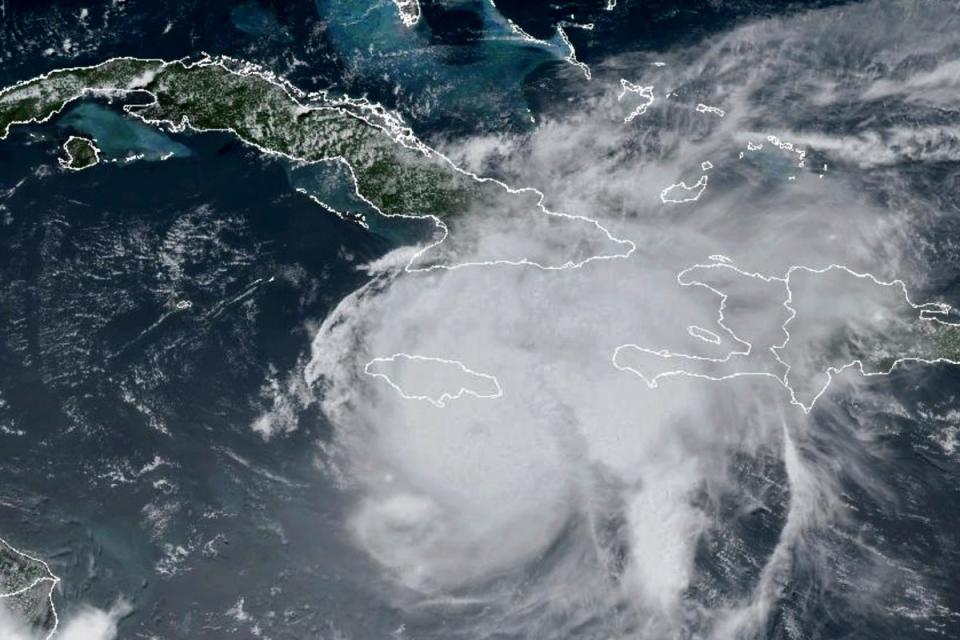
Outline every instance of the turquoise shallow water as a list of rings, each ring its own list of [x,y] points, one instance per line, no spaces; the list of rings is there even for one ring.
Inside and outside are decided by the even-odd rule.
[[[436,118],[458,122],[466,128],[528,128],[533,118],[522,92],[527,76],[543,65],[563,61],[570,52],[558,35],[544,41],[528,40],[514,31],[507,19],[489,2],[456,3],[445,13],[436,8],[433,20],[424,18],[412,29],[398,21],[396,6],[390,0],[375,2],[370,6],[348,0],[317,0],[317,11],[327,19],[326,36],[342,60],[348,77],[373,79],[405,106],[405,112],[415,120],[431,121]]]
[[[365,279],[354,265],[381,255],[393,244],[327,212],[291,188],[283,165],[263,160],[225,135],[148,136],[134,123],[118,124],[111,111],[81,106],[63,118],[79,124],[103,146],[122,157],[132,149],[155,156],[178,152],[167,160],[103,164],[81,172],[37,171],[38,167],[56,167],[57,140],[40,133],[45,142],[28,144],[29,132],[17,132],[0,151],[0,202],[6,221],[0,228],[0,296],[0,424],[23,435],[0,434],[0,536],[46,559],[63,581],[56,605],[67,616],[83,603],[107,608],[118,598],[127,598],[136,610],[123,623],[124,638],[140,633],[170,638],[231,638],[250,629],[224,613],[243,597],[246,611],[279,637],[302,637],[336,610],[353,613],[357,630],[382,638],[391,616],[367,621],[370,599],[366,560],[346,544],[334,523],[343,519],[343,497],[316,468],[316,442],[327,428],[318,413],[307,411],[297,434],[266,444],[250,425],[270,403],[262,385],[293,367],[306,341],[303,318],[320,318]],[[295,620],[269,622],[289,606],[299,612]],[[172,305],[187,299],[191,309],[177,312]]]
[[[230,13],[231,20],[234,26],[241,31],[254,36],[262,36],[270,38],[278,38],[289,41],[290,36],[286,28],[282,25],[277,16],[271,9],[263,6],[254,0],[249,0],[234,6]]]
[[[122,115],[115,110],[97,103],[85,102],[72,107],[58,121],[59,127],[90,137],[101,151],[104,159],[115,161],[130,161],[135,159],[153,161],[174,158],[182,158],[191,155],[191,151],[185,144],[176,141],[152,127],[132,118]]]
[[[293,430],[266,443],[251,425],[294,380],[315,327],[342,299],[369,281],[359,265],[430,235],[428,225],[378,219],[353,192],[347,172],[335,164],[299,166],[263,158],[226,135],[171,135],[125,117],[114,105],[83,101],[47,126],[18,129],[0,148],[0,427],[0,536],[47,559],[63,581],[56,603],[65,614],[86,602],[105,608],[121,595],[135,606],[121,626],[121,637],[210,638],[264,637],[447,640],[480,636],[526,640],[523,629],[547,629],[541,637],[609,640],[627,606],[579,621],[575,610],[551,620],[536,609],[497,618],[513,601],[489,603],[470,592],[449,609],[424,607],[351,544],[343,524],[356,497],[327,466],[331,427],[314,405],[291,407]],[[777,2],[619,3],[622,12],[606,12],[603,2],[501,2],[429,2],[416,29],[403,28],[390,1],[308,0],[288,3],[247,0],[237,3],[157,3],[149,8],[90,2],[85,26],[72,5],[6,2],[0,20],[0,77],[11,82],[60,65],[93,63],[118,54],[181,56],[204,50],[255,60],[303,85],[368,96],[400,109],[418,132],[442,141],[473,132],[524,132],[549,109],[573,104],[592,89],[555,34],[560,21],[596,22],[595,30],[567,28],[581,60],[590,64],[627,51],[665,50],[781,10]],[[828,454],[836,441],[870,452],[874,473],[888,479],[892,498],[863,491],[852,478],[844,488],[856,508],[845,528],[810,537],[809,548],[826,556],[837,574],[817,575],[800,556],[762,638],[948,637],[955,630],[857,603],[872,583],[843,584],[841,580],[877,558],[893,557],[927,571],[925,584],[947,608],[960,609],[956,584],[960,465],[948,439],[959,378],[950,368],[913,369],[870,383],[867,395],[893,399],[889,405],[867,406],[855,399],[814,415],[809,426]],[[721,534],[697,548],[697,580],[688,592],[690,628],[697,628],[700,604],[747,597],[782,530],[787,496],[779,460],[735,460],[740,489],[764,497],[746,512],[735,496],[724,496],[714,514]],[[878,189],[883,173],[868,174],[864,189],[909,212],[914,193],[944,212],[918,244],[943,264],[929,276],[931,293],[955,303],[960,299],[956,249],[958,170],[955,161],[904,163],[905,194]],[[584,524],[572,521],[541,558],[477,589],[483,597],[509,582],[528,594],[542,575],[576,549]],[[788,78],[769,90],[800,130],[815,118],[841,133],[876,120],[858,109],[805,113]],[[56,159],[68,134],[91,136],[111,162],[76,174],[58,170]],[[753,179],[780,185],[794,164],[777,155],[756,155],[744,161]],[[596,529],[624,557],[630,550],[616,513]],[[878,116],[893,124],[919,117],[916,105],[887,103]],[[342,211],[367,215],[368,231],[313,204],[309,194]],[[510,18],[545,42],[527,42],[511,30]],[[948,109],[925,115],[934,123],[956,117]],[[620,578],[622,556],[611,556],[611,580]],[[730,188],[717,167],[710,189]]]

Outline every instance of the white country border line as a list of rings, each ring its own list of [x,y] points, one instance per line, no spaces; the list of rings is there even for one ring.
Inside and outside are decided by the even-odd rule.
[[[555,31],[568,50],[568,54],[565,59],[566,62],[580,69],[588,81],[592,79],[592,73],[589,66],[577,59],[575,49],[564,30],[564,26],[593,29],[593,24],[589,26],[569,23],[564,21],[558,24]],[[495,0],[487,0],[492,9],[497,13],[515,35],[524,41],[550,48],[555,45],[547,41],[530,35],[512,20],[503,15],[496,6]]]
[[[29,118],[25,120],[14,120],[7,124],[5,129],[0,131],[0,141],[5,140],[14,126],[34,124],[44,124],[58,115],[71,103],[89,97],[111,97],[126,94],[141,90],[135,87],[119,90],[114,89],[106,90],[100,90],[88,88],[81,89],[76,96],[64,101],[60,108],[52,111],[44,118]],[[58,68],[31,78],[20,81],[5,87],[0,87],[0,95],[19,88],[33,82],[48,79],[50,75],[73,71],[85,71],[99,68],[99,67],[113,62],[126,60],[144,62],[153,62],[160,63],[162,67],[169,66],[171,62],[155,58],[140,58],[128,56],[115,56],[95,65]],[[182,58],[177,61],[186,60],[188,58]]]
[[[46,123],[70,104],[86,97],[116,97],[135,92],[151,96],[152,102],[124,106],[124,112],[152,126],[165,126],[178,133],[188,129],[199,132],[220,132],[232,134],[236,139],[268,156],[282,157],[293,162],[305,165],[331,161],[341,161],[350,169],[355,195],[385,218],[430,219],[443,232],[439,239],[423,247],[410,258],[404,270],[410,272],[457,269],[462,267],[504,265],[536,267],[545,270],[563,270],[579,268],[593,261],[627,258],[637,249],[631,240],[617,238],[596,220],[585,216],[552,211],[544,205],[545,193],[533,187],[514,188],[495,178],[483,177],[460,167],[443,154],[420,141],[398,116],[390,113],[380,104],[349,98],[331,98],[326,90],[307,94],[288,81],[254,64],[222,56],[215,57],[202,52],[200,58],[192,61],[188,57],[170,61],[152,58],[116,57],[88,67],[65,67],[0,89],[0,94],[34,81],[47,78],[54,73],[94,69],[118,60],[156,62],[161,66],[157,73],[177,63],[188,69],[201,66],[218,66],[230,73],[242,76],[254,76],[283,90],[294,105],[307,110],[331,109],[360,120],[382,131],[399,144],[426,156],[438,158],[456,172],[481,183],[488,182],[496,184],[511,194],[534,193],[538,200],[536,206],[545,215],[590,223],[610,241],[625,248],[620,253],[597,255],[559,265],[543,265],[530,259],[476,261],[423,267],[412,266],[421,256],[443,243],[450,233],[447,225],[436,215],[387,214],[360,193],[353,167],[342,155],[310,160],[265,147],[245,139],[233,128],[209,128],[194,126],[186,117],[179,122],[147,118],[134,111],[138,107],[146,107],[157,103],[158,97],[152,92],[136,85],[125,89],[97,90],[83,89],[45,118],[11,122],[5,132],[0,132],[0,140],[4,139],[14,124]],[[338,213],[342,218],[352,220],[357,218]],[[328,204],[325,209],[333,210]]]
[[[384,212],[360,192],[355,172],[351,164],[341,156],[335,156],[322,160],[310,162],[287,156],[292,160],[312,164],[316,162],[337,161],[343,163],[349,171],[354,185],[354,194],[383,217],[389,218],[421,220],[430,219],[441,232],[440,238],[426,245],[414,253],[408,260],[403,270],[408,273],[429,272],[439,270],[451,271],[466,267],[492,266],[501,265],[534,267],[546,271],[560,271],[580,268],[592,262],[628,258],[636,251],[636,245],[632,240],[618,238],[596,220],[585,216],[552,211],[543,204],[547,196],[541,191],[532,187],[513,188],[503,182],[493,178],[483,177],[459,167],[444,155],[434,150],[429,150],[444,161],[454,170],[480,183],[489,182],[495,183],[512,195],[527,193],[534,193],[537,197],[536,207],[545,215],[590,223],[612,243],[625,247],[623,252],[611,254],[590,256],[577,262],[569,261],[560,265],[543,265],[535,261],[524,258],[511,260],[503,259],[480,261],[469,261],[451,264],[437,264],[420,267],[413,266],[421,257],[442,244],[449,237],[450,231],[448,225],[435,215],[414,215]],[[337,213],[344,219],[353,219],[348,216]],[[327,210],[335,210],[327,205]],[[267,154],[270,150],[261,150]]]
[[[707,105],[703,103],[698,103],[695,108],[696,112],[701,113],[709,113],[717,116],[721,118],[725,117],[726,111],[718,107]]]
[[[418,0],[393,0],[398,12],[400,19],[404,26],[409,28],[415,26],[419,21],[421,17],[421,8]]]
[[[717,345],[721,344],[722,340],[719,335],[705,328],[695,325],[689,325],[687,328],[687,333],[693,337],[705,342]]]
[[[919,312],[920,319],[948,326],[960,326],[956,323],[945,321],[925,314],[930,313],[945,315],[951,311],[950,305],[938,302],[916,304],[910,299],[908,290],[904,280],[898,279],[887,281],[881,280],[872,274],[858,272],[843,265],[833,263],[820,269],[799,265],[789,267],[785,279],[789,295],[782,305],[791,313],[782,326],[788,338],[782,345],[771,347],[779,361],[787,367],[783,383],[790,393],[791,403],[797,405],[807,414],[811,411],[818,399],[826,392],[833,380],[834,376],[851,367],[856,367],[863,377],[890,375],[897,366],[907,363],[960,365],[960,361],[945,357],[927,358],[907,356],[895,359],[885,371],[866,372],[862,359],[853,360],[838,367],[829,367],[825,370],[827,381],[807,405],[797,399],[795,392],[789,382],[790,366],[780,358],[777,352],[786,349],[790,336],[787,326],[797,315],[797,310],[792,305],[793,293],[789,285],[790,279],[794,272],[801,271],[816,274],[822,274],[832,270],[841,270],[859,279],[868,279],[878,286],[887,287],[898,287],[908,305],[914,310]]]
[[[917,304],[911,300],[905,283],[899,279],[884,281],[869,273],[861,273],[840,264],[833,264],[819,269],[801,265],[791,265],[783,277],[771,276],[745,271],[725,261],[712,264],[697,264],[678,273],[677,279],[681,286],[701,286],[719,295],[721,299],[718,323],[735,340],[746,346],[745,350],[732,351],[722,358],[712,358],[672,352],[668,350],[654,350],[631,343],[617,346],[611,360],[616,369],[638,375],[651,389],[657,388],[660,379],[680,375],[716,382],[747,376],[768,376],[778,381],[788,391],[791,404],[800,407],[804,414],[809,414],[818,400],[829,387],[835,375],[855,365],[864,377],[888,375],[900,364],[912,362],[927,364],[945,364],[960,365],[960,361],[944,357],[937,358],[903,357],[894,360],[885,371],[866,372],[861,358],[836,367],[828,367],[825,371],[828,380],[807,405],[798,399],[789,379],[789,374],[792,367],[783,360],[778,353],[786,348],[791,337],[788,326],[798,313],[792,305],[793,294],[790,284],[790,277],[798,271],[820,274],[836,269],[841,270],[855,277],[868,279],[878,286],[897,286],[912,309],[919,311],[921,319],[949,326],[959,326],[926,314],[947,315],[951,309],[950,305],[938,302]],[[677,358],[682,360],[724,364],[736,356],[749,356],[754,346],[737,336],[724,322],[724,312],[728,295],[702,282],[695,280],[683,281],[683,275],[696,268],[728,268],[745,277],[760,279],[765,282],[783,282],[787,294],[782,306],[788,310],[788,318],[780,325],[785,337],[782,343],[768,347],[775,360],[786,368],[782,377],[765,371],[743,371],[717,376],[692,372],[680,368],[660,373],[650,378],[634,368],[617,363],[617,357],[622,349],[633,349],[667,359]],[[730,259],[716,254],[710,258]]]
[[[611,360],[613,365],[617,370],[627,372],[640,377],[650,389],[657,389],[661,379],[678,376],[701,379],[713,382],[718,382],[751,376],[756,377],[770,377],[783,384],[782,378],[770,372],[758,371],[739,371],[722,375],[714,375],[689,371],[686,369],[680,368],[658,373],[651,378],[631,366],[618,363],[617,359],[622,350],[629,349],[651,354],[663,359],[674,359],[713,363],[722,365],[731,360],[733,356],[743,356],[742,352],[732,352],[723,358],[710,358],[679,353],[674,353],[667,350],[652,350],[633,343],[627,343],[616,348]],[[799,404],[794,401],[790,404]]]
[[[417,251],[408,262],[404,271],[414,272],[477,266],[507,265],[536,267],[545,270],[563,270],[581,267],[595,260],[627,258],[637,249],[632,241],[615,237],[596,220],[588,217],[551,211],[544,204],[546,194],[533,187],[513,188],[494,178],[482,177],[460,167],[443,154],[420,141],[409,127],[405,126],[399,116],[388,112],[381,104],[345,97],[331,98],[327,91],[305,93],[290,82],[252,63],[221,56],[216,57],[201,52],[199,59],[192,61],[186,57],[171,61],[154,58],[140,58],[125,56],[110,58],[96,65],[60,68],[0,89],[1,94],[35,81],[48,78],[51,74],[94,69],[118,60],[157,62],[160,66],[159,73],[168,66],[179,64],[188,69],[200,66],[219,66],[229,73],[244,76],[255,76],[281,89],[294,104],[308,110],[333,109],[381,130],[397,143],[430,157],[438,157],[453,170],[478,182],[492,182],[514,195],[534,192],[538,198],[537,207],[546,215],[591,223],[612,242],[626,248],[624,252],[608,255],[591,256],[578,262],[569,261],[561,265],[542,265],[530,259],[478,261],[415,268],[413,264],[424,254],[442,243],[450,235],[447,225],[435,215],[387,214],[360,193],[352,166],[343,156],[332,156],[318,160],[309,160],[260,145],[245,139],[233,128],[207,128],[194,126],[187,117],[178,123],[167,120],[153,120],[140,115],[133,109],[157,104],[157,95],[136,85],[123,89],[97,90],[83,89],[46,117],[11,122],[5,131],[0,132],[0,140],[4,139],[14,125],[43,124],[62,112],[69,104],[87,97],[114,97],[136,92],[151,96],[152,102],[124,106],[124,112],[148,124],[167,127],[178,133],[188,128],[193,131],[230,133],[243,143],[266,155],[280,157],[306,165],[330,161],[341,161],[350,169],[355,195],[385,218],[431,219],[442,232],[441,238]],[[356,218],[338,213],[343,219],[356,220]],[[326,209],[336,211],[327,204]]]
[[[101,162],[101,151],[91,139],[81,136],[70,135],[61,147],[67,156],[66,160],[61,158],[58,161],[61,168],[72,171],[79,171],[90,168]],[[71,166],[74,158],[68,147],[70,141],[75,139],[84,140],[93,148],[95,160],[91,165],[79,168]]]
[[[653,91],[655,85],[641,85],[622,78],[620,80],[621,90],[616,98],[618,102],[622,101],[627,93],[634,93],[646,99],[646,102],[639,105],[632,110],[624,119],[625,124],[632,122],[635,118],[645,113],[650,106],[655,102],[655,97]]]
[[[480,399],[496,399],[503,396],[503,391],[497,377],[470,369],[460,361],[456,360],[398,352],[390,356],[373,358],[364,367],[364,373],[369,376],[385,380],[402,398],[410,400],[424,400],[438,408],[444,408],[447,401],[455,400],[467,395]],[[462,387],[454,394],[445,392],[437,398],[425,395],[414,395],[408,394],[385,373],[371,372],[370,367],[379,363],[391,363],[397,360],[398,358],[428,362],[435,362],[443,364],[454,365],[460,368],[462,372],[488,380],[497,388],[495,394],[484,394]]]
[[[691,186],[688,186],[685,181],[672,184],[665,188],[660,192],[660,199],[663,204],[677,204],[698,201],[708,185],[709,175],[703,174],[698,181]],[[668,194],[677,188],[688,193],[695,192],[693,196],[685,196],[681,198],[675,198]]]
[[[32,562],[39,563],[49,575],[35,579],[33,583],[28,586],[9,593],[0,593],[0,600],[15,597],[27,592],[45,582],[50,583],[50,587],[47,596],[54,622],[53,628],[47,635],[45,640],[51,640],[57,632],[59,627],[59,618],[53,598],[53,591],[62,580],[52,572],[47,562],[43,560],[21,551],[2,538],[0,538],[0,546],[7,548],[15,554],[27,559]]]
[[[230,133],[242,142],[267,155],[277,156],[305,165],[334,161],[340,162],[349,169],[356,196],[385,218],[413,219],[418,220],[430,219],[442,233],[441,237],[413,254],[404,268],[405,272],[427,272],[437,270],[453,270],[465,267],[502,265],[533,267],[549,271],[579,268],[594,261],[627,258],[635,252],[637,246],[631,240],[618,238],[596,220],[585,216],[552,211],[545,206],[546,194],[533,187],[514,188],[495,178],[484,177],[460,167],[448,157],[420,141],[409,127],[405,126],[399,116],[390,113],[380,104],[349,98],[331,99],[326,91],[307,94],[287,81],[251,63],[238,61],[224,56],[216,57],[203,53],[200,59],[189,63],[187,58],[163,63],[164,68],[175,63],[187,67],[216,65],[231,73],[245,76],[252,75],[273,84],[285,92],[292,102],[305,109],[334,109],[345,115],[357,118],[382,131],[398,143],[425,156],[438,158],[453,171],[480,183],[491,182],[513,195],[532,193],[537,195],[537,208],[545,215],[590,223],[610,241],[625,248],[621,253],[591,256],[578,262],[568,261],[561,265],[544,265],[526,258],[510,260],[471,261],[446,265],[440,264],[421,267],[412,266],[419,258],[445,241],[449,235],[449,227],[436,215],[387,214],[360,192],[354,169],[346,158],[336,155],[316,160],[309,160],[259,145],[244,138],[232,128],[203,128],[192,125],[186,117],[179,124],[166,120],[152,120],[141,116],[131,109],[147,104],[129,105],[123,108],[131,115],[153,126],[165,125],[176,131],[190,130],[201,132],[213,131]],[[334,212],[342,218],[359,222],[366,227],[365,221],[338,212],[327,204],[323,208]],[[150,91],[139,89],[141,93],[152,96],[154,105],[158,97]],[[328,104],[304,104],[301,100],[311,101],[322,100]],[[232,68],[225,63],[244,65],[241,69]],[[340,105],[362,110],[360,115]],[[320,198],[312,198],[316,203]]]
[[[783,379],[769,372],[758,371],[754,372],[736,372],[719,376],[691,372],[681,368],[662,372],[652,377],[648,377],[636,369],[617,362],[618,356],[623,349],[631,349],[666,359],[674,359],[720,365],[726,364],[735,358],[748,357],[753,353],[753,344],[740,338],[732,329],[725,324],[725,311],[729,295],[699,280],[685,279],[686,274],[696,269],[729,269],[743,276],[759,279],[765,282],[780,281],[785,283],[785,279],[745,271],[726,262],[696,264],[679,272],[675,278],[682,287],[703,287],[720,298],[717,320],[717,324],[736,342],[740,344],[743,348],[730,351],[722,358],[676,353],[664,349],[654,350],[631,343],[620,345],[614,351],[611,362],[617,370],[626,371],[638,376],[652,389],[658,388],[660,379],[681,375],[715,381],[720,381],[745,376],[770,376],[783,384]],[[778,360],[777,354],[773,351],[773,357]]]
[[[565,59],[568,63],[580,69],[588,81],[592,79],[592,73],[590,68],[586,63],[579,61],[576,55],[576,51],[563,26],[573,26],[579,28],[585,28],[592,31],[593,25],[587,26],[565,23],[561,23],[557,28],[557,33],[563,42],[567,47],[569,51],[568,55]]]

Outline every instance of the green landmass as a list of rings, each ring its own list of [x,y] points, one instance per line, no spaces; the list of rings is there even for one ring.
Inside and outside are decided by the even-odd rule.
[[[49,578],[50,576],[47,570],[41,563],[33,561],[19,554],[0,542],[0,595],[13,593],[31,585],[41,578]]]
[[[127,111],[145,120],[202,130],[231,130],[244,141],[267,151],[307,162],[344,159],[353,169],[359,192],[385,214],[453,216],[486,201],[503,197],[507,191],[494,183],[483,183],[456,170],[447,160],[423,147],[411,148],[400,143],[394,134],[364,115],[361,104],[329,101],[324,97],[308,97],[266,75],[248,67],[230,67],[225,60],[207,58],[195,63],[119,58],[91,67],[59,70],[0,91],[0,138],[6,137],[11,127],[19,123],[46,121],[70,102],[86,97],[130,97],[145,90],[156,98],[151,104],[130,104]]]
[[[92,67],[58,70],[32,80],[14,85],[0,91],[0,139],[8,135],[10,127],[18,123],[43,121],[54,115],[69,102],[85,95],[104,95],[132,90],[138,84],[137,79],[144,78],[162,68],[164,62],[159,60],[115,59],[106,63]]]
[[[914,358],[924,360],[944,359],[960,363],[960,326],[937,321],[932,319],[918,317],[900,327],[900,330],[892,334],[886,347],[877,349],[878,357],[873,358],[877,367],[890,366],[898,358]]]
[[[924,341],[927,351],[932,354],[936,354],[936,357],[946,358],[955,361],[960,362],[960,326],[954,325],[948,325],[930,322],[936,326],[928,330],[924,337]]]
[[[51,631],[56,623],[56,615],[48,595],[56,583],[56,579],[42,563],[31,559],[15,551],[0,539],[0,595],[4,596],[3,603],[7,613],[30,629]]]
[[[92,141],[86,138],[75,136],[71,136],[64,144],[65,156],[63,160],[63,165],[71,169],[78,170],[84,169],[95,165],[99,163],[99,159],[97,150]]]
[[[921,360],[932,361],[942,359],[960,363],[960,326],[923,317],[915,310],[905,311],[896,321],[872,327],[868,333],[847,329],[835,337],[824,351],[825,358],[836,359],[839,353],[844,361],[860,360],[868,373],[886,373],[899,360]]]

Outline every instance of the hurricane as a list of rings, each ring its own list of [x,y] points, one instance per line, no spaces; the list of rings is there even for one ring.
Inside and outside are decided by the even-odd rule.
[[[29,3],[0,0],[0,468],[0,640],[288,640],[806,640],[958,637],[960,282],[960,5],[916,0],[691,1],[342,0]]]
[[[317,331],[304,375],[336,429],[334,458],[355,501],[348,526],[352,540],[382,568],[386,597],[417,620],[417,637],[521,638],[828,637],[831,624],[886,638],[922,617],[935,629],[950,626],[948,579],[916,545],[903,545],[874,518],[886,508],[925,518],[925,500],[903,500],[900,476],[877,472],[896,462],[873,413],[898,413],[887,386],[849,370],[837,371],[828,390],[817,385],[832,362],[844,362],[844,338],[854,325],[881,331],[909,290],[922,297],[941,276],[928,229],[950,214],[950,181],[925,176],[921,169],[957,161],[953,68],[957,63],[953,7],[873,2],[754,22],[693,46],[656,54],[627,52],[593,65],[594,83],[584,87],[568,69],[568,99],[529,134],[479,136],[446,141],[443,153],[473,170],[542,190],[551,209],[589,217],[637,248],[630,255],[557,270],[478,263],[470,252],[454,253],[428,272],[410,272],[403,255],[368,265],[374,281],[344,300]],[[448,358],[499,380],[501,398],[462,397],[441,407],[396,393],[399,388],[442,386],[450,377],[427,369],[395,368],[392,386],[363,372],[367,361],[397,353]],[[506,229],[481,211],[467,222],[474,234],[523,256],[540,254],[543,243],[576,244],[564,229]],[[618,82],[652,87],[653,101],[635,118]],[[671,202],[665,188],[707,183],[695,200]],[[906,363],[895,375],[901,385],[925,374]]]

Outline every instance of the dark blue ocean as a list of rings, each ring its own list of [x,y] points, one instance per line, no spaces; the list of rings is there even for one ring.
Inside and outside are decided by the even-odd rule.
[[[324,448],[332,428],[314,403],[291,407],[291,430],[267,442],[253,426],[298,368],[317,326],[343,298],[370,281],[360,266],[433,232],[429,226],[375,220],[369,229],[322,209],[297,188],[322,195],[345,211],[370,214],[335,168],[301,167],[262,155],[226,134],[175,134],[158,131],[124,117],[117,104],[90,100],[70,107],[49,124],[18,127],[0,145],[0,536],[44,558],[63,581],[54,601],[66,613],[86,602],[105,609],[121,597],[134,606],[121,625],[119,638],[210,639],[252,637],[243,615],[255,616],[265,639],[464,638],[456,618],[425,613],[415,617],[388,602],[371,559],[352,545],[342,525],[353,499],[326,470]],[[576,2],[423,2],[423,19],[413,31],[399,28],[390,1],[111,2],[0,0],[0,86],[61,67],[91,64],[119,55],[179,58],[204,52],[255,61],[301,87],[369,97],[399,111],[428,142],[506,130],[521,135],[586,81],[555,38],[557,25],[594,24],[592,29],[565,26],[578,60],[590,65],[627,52],[666,52],[760,18],[788,15],[841,2],[620,1],[618,11],[606,11],[607,0]],[[923,519],[900,519],[879,496],[855,495],[860,520],[853,528],[880,553],[892,548],[927,566],[947,608],[959,612],[960,470],[956,457],[931,443],[938,422],[917,423],[916,415],[946,415],[958,395],[960,372],[947,366],[917,367],[869,382],[871,393],[895,398],[905,411],[851,404],[845,420],[834,412],[813,418],[825,432],[855,439],[869,427],[875,469]],[[762,637],[847,638],[960,637],[960,623],[926,630],[918,623],[863,616],[822,588],[821,578],[798,571]],[[57,163],[67,134],[96,138],[106,161],[82,172],[63,171]],[[773,510],[741,525],[761,550],[773,545],[784,514]],[[932,274],[925,293],[949,301],[960,301],[956,267]],[[960,171],[955,162],[943,162],[938,177],[918,176],[918,185],[936,182],[955,195]],[[957,229],[954,217],[929,230],[930,246],[948,250]],[[706,575],[717,548],[705,543],[697,555]],[[511,20],[540,43],[508,39]],[[810,624],[798,636],[792,625],[798,616]],[[709,579],[691,597],[709,597]],[[757,473],[783,474],[775,464]]]

